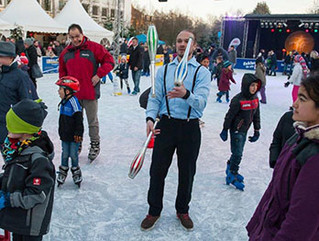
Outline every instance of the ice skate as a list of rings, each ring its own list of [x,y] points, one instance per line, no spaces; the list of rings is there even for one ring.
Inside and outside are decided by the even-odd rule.
[[[237,173],[237,180],[240,182],[244,182],[244,176],[240,175],[242,174]],[[226,175],[228,175],[230,168],[230,163],[231,162],[227,161],[226,172],[225,170]]]
[[[238,179],[238,175],[231,172],[230,171],[227,175],[226,179],[226,183],[227,185],[231,184],[239,190],[244,191],[244,189],[245,185],[241,182]]]
[[[58,176],[57,179],[58,187],[64,184],[64,183],[66,179],[69,168],[64,166],[59,166]]]
[[[74,183],[74,184],[78,185],[79,189],[82,181],[82,175],[81,170],[79,166],[76,167],[73,167],[71,168],[72,176]]]
[[[92,141],[91,144],[91,146],[89,150],[88,158],[90,162],[92,162],[96,159],[100,152],[100,142],[98,141]]]

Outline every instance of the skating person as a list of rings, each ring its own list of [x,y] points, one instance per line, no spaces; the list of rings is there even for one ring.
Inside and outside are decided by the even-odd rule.
[[[52,162],[54,155],[53,145],[45,131],[40,129],[47,114],[46,107],[40,100],[34,101],[28,99],[24,99],[11,107],[6,116],[6,124],[8,131],[8,135],[4,143],[2,154],[4,160],[3,173],[1,174],[0,209],[0,228],[12,232],[13,241],[19,241],[23,240],[34,241],[41,241],[43,235],[48,234],[53,204],[55,180],[56,175],[54,165]]]
[[[236,83],[236,82],[233,77],[233,74],[231,62],[227,60],[223,63],[223,67],[221,76],[218,87],[219,91],[217,94],[217,98],[216,101],[220,103],[222,102],[221,98],[225,93],[226,97],[226,102],[229,102],[229,98],[230,82],[231,80],[235,85]]]
[[[65,76],[61,78],[55,83],[60,87],[58,91],[61,101],[59,104],[60,113],[59,122],[59,135],[62,143],[61,164],[59,167],[58,178],[57,177],[58,186],[62,185],[65,181],[69,168],[69,158],[71,158],[71,171],[73,175],[73,182],[79,186],[82,181],[82,177],[80,167],[78,161],[78,152],[79,146],[82,140],[83,132],[83,125],[82,108],[77,98],[74,94],[79,90],[79,82],[76,78],[69,76]]]
[[[136,95],[140,92],[140,88],[139,86],[140,82],[141,72],[143,68],[143,57],[144,49],[138,44],[138,40],[135,36],[132,40],[132,44],[129,49],[128,52],[130,55],[130,57],[128,63],[132,72],[132,77],[134,85],[134,89],[132,93],[132,95]]]
[[[222,56],[218,56],[216,59],[216,66],[214,66],[214,69],[212,73],[214,79],[215,78],[217,82],[217,88],[219,85],[220,79],[223,67],[223,62],[224,64]]]
[[[30,89],[35,86],[31,86],[29,77],[23,70],[19,69],[17,61],[15,61],[16,53],[16,48],[14,44],[10,42],[6,42],[0,41],[0,70],[1,74],[0,95],[0,149],[7,135],[6,121],[5,118],[6,114],[12,105],[16,104],[16,103],[25,98],[32,98],[33,91]]]
[[[293,116],[294,124],[296,132],[286,143],[279,156],[274,170],[272,179],[267,188],[246,228],[250,241],[300,240],[315,241],[319,240],[319,207],[318,203],[319,195],[319,184],[318,180],[319,164],[319,76],[309,76],[306,80],[302,80],[301,85],[298,91],[298,97],[293,105],[294,109]]]
[[[121,62],[114,71],[116,74],[120,79],[120,83],[121,91],[123,88],[123,81],[124,81],[127,87],[128,94],[132,93],[131,92],[128,81],[129,67],[127,63],[126,55],[121,57]]]
[[[244,178],[238,172],[246,139],[247,133],[252,122],[254,126],[254,135],[248,138],[250,142],[254,142],[258,140],[259,137],[260,123],[259,100],[256,94],[261,85],[261,81],[253,74],[249,74],[245,73],[242,80],[241,92],[232,98],[229,109],[225,117],[222,131],[220,134],[221,139],[225,142],[228,138],[228,129],[230,132],[230,146],[232,155],[227,163],[226,174],[226,185],[233,184],[238,190],[243,190],[245,186],[242,182]]]
[[[294,133],[295,135],[295,129],[293,126],[294,121],[293,121],[292,117],[293,115],[293,111],[291,110],[287,112],[280,118],[280,119],[274,132],[272,142],[269,149],[270,152],[269,157],[269,164],[270,168],[274,168],[275,166],[280,153],[286,142]]]
[[[306,63],[304,59],[301,55],[295,55],[294,60],[294,66],[292,74],[289,79],[290,80],[286,82],[284,86],[287,87],[288,87],[291,82],[293,85],[292,93],[292,97],[293,103],[297,100],[298,95],[298,91],[300,86],[301,81],[306,78],[308,73],[308,69],[306,65]]]
[[[261,98],[260,103],[266,104],[267,103],[265,89],[266,91],[265,85],[266,87],[266,66],[265,68],[263,61],[262,63],[262,58],[258,57],[256,60],[256,69],[255,74],[257,78],[261,80],[261,84],[260,93]]]
[[[71,43],[64,49],[59,58],[59,77],[68,76],[76,77],[80,84],[80,90],[76,94],[82,107],[85,111],[88,123],[90,142],[90,148],[88,158],[92,161],[96,159],[100,152],[100,140],[98,114],[98,100],[100,96],[100,79],[111,71],[114,67],[114,62],[113,58],[107,50],[101,45],[88,39],[83,33],[81,26],[73,23],[68,29],[68,33]]]
[[[148,193],[148,197],[149,209],[148,214],[141,224],[142,231],[152,229],[159,218],[163,207],[163,197],[165,177],[171,164],[173,155],[176,149],[177,157],[177,163],[179,171],[178,189],[175,207],[178,218],[185,229],[190,230],[193,228],[193,223],[188,213],[191,196],[193,182],[196,168],[196,161],[199,153],[201,137],[198,119],[202,116],[203,111],[206,105],[210,86],[210,72],[205,68],[200,66],[192,55],[193,52],[196,48],[196,40],[194,34],[187,30],[183,30],[178,35],[176,41],[176,49],[178,56],[170,63],[164,66],[158,70],[156,78],[156,97],[154,98],[150,92],[146,111],[147,129],[147,136],[151,131],[156,134],[152,158],[152,162],[150,170],[150,185]],[[183,84],[179,87],[174,86],[174,74],[177,67],[184,54],[188,41],[191,36],[193,40],[188,58],[188,72]],[[158,114],[160,115],[159,129],[154,130],[154,121]]]

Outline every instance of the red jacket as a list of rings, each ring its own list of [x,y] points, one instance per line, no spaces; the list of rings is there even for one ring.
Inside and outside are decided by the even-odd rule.
[[[233,72],[225,68],[223,68],[222,71],[221,77],[219,82],[219,86],[218,87],[219,91],[226,91],[230,90],[230,83],[229,79],[230,80],[235,84],[236,84],[236,82],[233,78],[232,73]]]
[[[71,44],[66,47],[61,54],[59,58],[59,76],[61,77],[69,75],[74,77],[78,79],[80,83],[80,90],[76,93],[76,97],[80,100],[82,99],[91,100],[98,99],[100,96],[100,83],[96,84],[94,87],[91,80],[93,76],[97,74],[101,78],[106,75],[112,70],[114,66],[114,62],[113,58],[107,50],[101,45],[95,42],[88,40],[87,37],[84,37],[81,45],[76,47]]]

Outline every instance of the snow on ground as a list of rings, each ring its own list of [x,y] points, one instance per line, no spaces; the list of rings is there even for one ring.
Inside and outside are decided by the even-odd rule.
[[[193,232],[188,232],[183,229],[176,218],[174,205],[177,189],[177,168],[175,156],[166,180],[164,199],[164,208],[159,221],[153,230],[145,232],[140,230],[140,223],[148,212],[147,195],[149,180],[149,173],[151,150],[147,151],[143,168],[134,180],[127,177],[130,163],[141,147],[146,138],[145,117],[144,110],[139,107],[138,96],[129,96],[126,92],[121,96],[112,96],[113,85],[109,82],[101,86],[102,97],[99,101],[99,113],[101,144],[101,152],[98,158],[90,165],[87,159],[89,143],[86,119],[83,147],[79,160],[84,179],[80,190],[75,186],[70,174],[62,188],[56,188],[54,206],[50,232],[43,240],[62,241],[85,241],[153,240],[162,241],[166,240],[235,241],[248,240],[245,228],[270,180],[273,171],[268,167],[269,146],[272,139],[272,134],[281,115],[286,111],[291,104],[291,86],[287,88],[282,87],[287,77],[279,76],[275,77],[267,77],[267,105],[261,105],[261,137],[256,143],[246,143],[240,171],[245,177],[245,191],[241,192],[225,184],[225,170],[226,162],[230,155],[229,141],[223,143],[219,136],[228,107],[223,98],[223,103],[216,103],[216,81],[212,82],[210,95],[207,106],[202,119],[206,123],[202,130],[202,142],[200,154],[197,163],[197,168],[190,207],[190,213],[195,225]],[[44,126],[55,145],[55,154],[54,163],[57,169],[60,164],[61,146],[57,131],[58,125],[58,112],[57,108],[59,101],[57,88],[54,84],[57,79],[57,74],[49,74],[38,80],[38,92],[48,106],[49,113],[45,121]],[[232,97],[239,92],[243,70],[236,70],[235,78],[238,85],[232,85],[230,95]],[[150,86],[149,78],[141,77],[141,89],[143,90]],[[247,134],[252,135],[253,127]],[[134,85],[130,79],[131,88]]]

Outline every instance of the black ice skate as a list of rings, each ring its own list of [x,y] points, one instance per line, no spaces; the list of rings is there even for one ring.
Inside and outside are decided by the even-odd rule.
[[[82,175],[81,170],[79,166],[75,167],[73,167],[71,168],[72,176],[74,183],[75,184],[79,186],[77,187],[80,187],[82,180]]]
[[[64,184],[65,180],[66,179],[69,168],[65,166],[59,166],[58,176],[57,179],[58,187],[63,184]]]
[[[91,146],[89,150],[88,159],[91,161],[89,162],[93,162],[96,159],[100,152],[100,142],[98,141],[92,141],[91,144]]]

